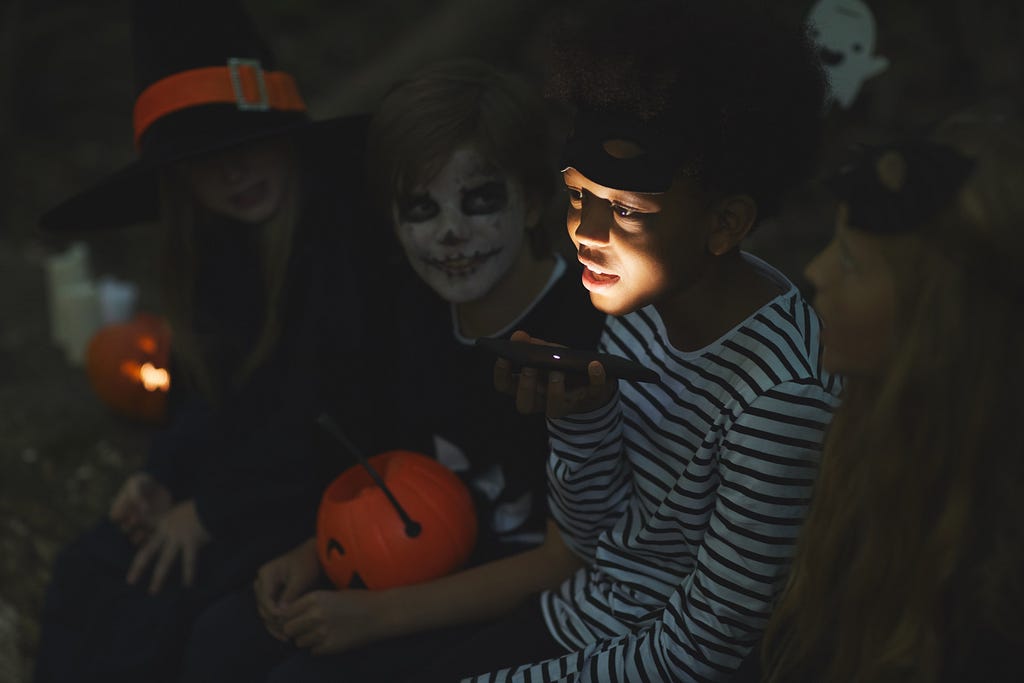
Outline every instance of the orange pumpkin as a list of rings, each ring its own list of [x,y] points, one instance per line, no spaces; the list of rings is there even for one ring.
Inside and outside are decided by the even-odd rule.
[[[427,455],[394,449],[369,458],[369,464],[376,470],[407,516],[405,521],[383,489],[376,484],[362,465],[353,466],[341,474],[325,489],[319,508],[317,530],[317,554],[325,572],[338,588],[363,587],[379,589],[422,582],[442,576],[458,568],[468,559],[476,540],[477,524],[474,506],[468,489],[454,473]]]
[[[130,321],[108,325],[99,329],[91,339],[86,352],[86,372],[96,394],[111,409],[124,416],[148,422],[157,422],[165,417],[170,378],[168,371],[170,348],[170,333],[167,324],[160,318],[151,314],[139,313]]]

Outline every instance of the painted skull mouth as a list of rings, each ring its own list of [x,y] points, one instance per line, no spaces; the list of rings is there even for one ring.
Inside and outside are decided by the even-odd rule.
[[[471,254],[457,254],[443,258],[424,257],[423,261],[428,265],[447,274],[450,278],[465,277],[473,274],[483,263],[497,255],[502,251],[502,247],[496,247],[491,250],[483,252],[477,251]]]

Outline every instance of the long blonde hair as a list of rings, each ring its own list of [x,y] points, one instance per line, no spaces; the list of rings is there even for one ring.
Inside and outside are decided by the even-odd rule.
[[[1024,140],[1019,123],[964,117],[950,121],[935,137],[975,159],[976,167],[952,206],[917,234],[886,238],[885,252],[896,281],[898,319],[897,345],[883,372],[874,378],[850,378],[826,441],[818,484],[796,552],[789,583],[766,630],[762,662],[767,681],[935,681],[950,663],[968,661],[973,633],[981,626],[995,633],[1021,635],[1017,611],[1024,605],[1024,404],[1020,397],[1024,376]]]
[[[300,210],[298,170],[293,162],[281,207],[274,216],[259,227],[258,246],[264,289],[264,316],[259,335],[248,349],[239,349],[244,354],[231,374],[226,387],[217,381],[210,365],[211,359],[195,332],[195,319],[201,243],[198,232],[219,220],[196,203],[183,174],[175,169],[167,169],[161,174],[159,192],[163,231],[162,268],[162,302],[172,331],[172,352],[178,373],[214,403],[220,401],[226,392],[239,387],[269,356],[279,340],[283,322],[289,267]]]

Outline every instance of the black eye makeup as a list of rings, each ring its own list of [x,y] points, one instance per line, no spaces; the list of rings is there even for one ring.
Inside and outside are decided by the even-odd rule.
[[[462,213],[469,216],[495,213],[505,208],[508,202],[508,195],[506,184],[502,181],[490,181],[475,187],[462,190],[461,207]]]
[[[440,212],[440,208],[436,201],[428,195],[413,195],[400,202],[398,207],[399,221],[404,222],[415,223],[427,221],[437,216]]]

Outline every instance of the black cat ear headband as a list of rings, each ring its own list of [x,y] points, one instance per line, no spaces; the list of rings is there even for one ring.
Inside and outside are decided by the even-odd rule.
[[[949,146],[927,141],[913,141],[888,145],[860,148],[854,161],[843,167],[826,182],[837,198],[849,207],[848,224],[857,230],[878,235],[905,235],[921,232],[939,212],[953,205],[959,192],[975,169],[976,162]],[[1010,292],[1019,299],[1024,299],[1024,277],[1021,272],[1017,254],[1001,250],[988,242],[964,234],[942,246],[950,257],[1001,291]]]
[[[836,197],[849,207],[849,224],[859,230],[880,235],[906,234],[916,232],[938,213],[952,204],[958,192],[974,169],[975,162],[949,146],[923,140],[917,140],[884,145],[859,147],[852,161],[839,169],[826,183]]]

